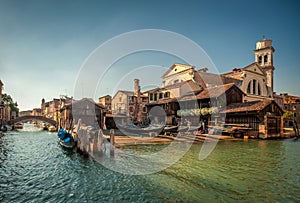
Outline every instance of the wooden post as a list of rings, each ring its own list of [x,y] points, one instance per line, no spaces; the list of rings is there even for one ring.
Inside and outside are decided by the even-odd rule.
[[[114,133],[115,135],[114,129],[111,129],[110,132],[110,155],[114,155],[114,150],[115,140],[115,136]]]
[[[103,133],[101,129],[99,129],[98,134],[98,151],[102,151],[103,150],[103,146],[102,148],[103,144]]]
[[[93,132],[90,132],[89,145],[89,152],[93,154],[95,152],[97,152],[97,144],[98,136],[96,136],[96,132],[95,131],[91,131]]]
[[[74,136],[74,139],[78,140],[78,133],[80,129],[82,121],[80,120],[82,119],[79,119],[77,124],[75,132],[76,132]]]
[[[283,139],[284,137],[284,120],[282,115],[280,118],[280,135]]]
[[[265,137],[268,138],[268,118],[266,115],[264,119],[265,129]]]
[[[77,141],[77,150],[79,153],[82,149],[81,150],[82,140],[81,142],[82,134],[82,130],[78,129],[74,136]]]

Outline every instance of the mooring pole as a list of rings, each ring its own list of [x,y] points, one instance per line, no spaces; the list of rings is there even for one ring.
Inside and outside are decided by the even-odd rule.
[[[114,129],[111,129],[110,132],[110,155],[112,155],[113,157],[114,153],[114,149],[115,145],[114,147],[115,143],[115,134]]]
[[[98,134],[98,146],[99,146],[98,150],[102,152],[103,150],[103,133],[101,129],[99,129]]]

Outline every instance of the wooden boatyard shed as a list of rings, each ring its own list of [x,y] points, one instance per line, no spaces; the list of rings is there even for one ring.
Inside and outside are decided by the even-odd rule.
[[[266,99],[259,101],[253,101],[242,103],[234,103],[230,104],[219,112],[226,115],[226,123],[235,124],[249,124],[250,128],[252,128],[248,133],[248,135],[257,138],[272,138],[279,137],[283,135],[283,127],[284,123],[283,118],[283,111],[279,105],[272,99]]]
[[[103,128],[104,124],[104,122],[103,113],[105,108],[103,105],[95,103],[92,99],[87,98],[83,98],[83,99],[75,101],[71,101],[73,102],[65,105],[64,106],[60,111],[61,115],[60,122],[66,125],[61,125],[62,127],[67,126],[66,123],[77,123],[80,118],[82,122],[82,123],[86,125],[86,126],[90,126]]]
[[[218,125],[218,123],[224,123],[223,116],[218,116],[218,111],[227,105],[238,103],[242,103],[246,94],[238,87],[233,83],[222,85],[206,88],[202,91],[194,96],[195,95],[189,96],[185,96],[180,99],[181,107],[187,111],[196,108],[200,107],[201,115],[195,115],[190,114],[189,119],[193,125],[197,125],[199,121],[199,116],[200,116],[200,121],[203,121],[205,124],[205,126]],[[217,109],[213,116],[209,113],[202,113],[202,109],[213,109],[213,108]],[[197,101],[197,103],[194,102],[195,98]]]

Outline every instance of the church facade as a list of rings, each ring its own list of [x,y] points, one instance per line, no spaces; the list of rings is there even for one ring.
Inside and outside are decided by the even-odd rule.
[[[272,45],[272,40],[264,39],[256,43],[256,48],[254,51],[255,58],[255,62],[243,68],[235,68],[230,72],[221,75],[228,78],[236,79],[238,81],[238,85],[242,91],[243,91],[248,95],[245,97],[245,101],[251,101],[262,100],[268,98],[273,98],[274,86],[274,72],[275,68],[273,64],[273,57],[275,50]]]

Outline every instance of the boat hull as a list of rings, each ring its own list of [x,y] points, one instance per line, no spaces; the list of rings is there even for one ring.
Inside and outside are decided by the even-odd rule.
[[[118,126],[119,130],[121,130],[121,132],[132,135],[149,135],[154,133],[158,134],[162,131],[164,127],[163,126],[155,127],[151,127],[153,126],[145,128],[133,127],[132,128],[128,127],[128,128],[126,127]]]
[[[58,137],[58,141],[61,146],[65,148],[70,149],[74,148],[75,145],[74,142],[70,141],[71,142],[65,142],[59,138]]]

